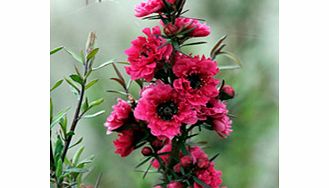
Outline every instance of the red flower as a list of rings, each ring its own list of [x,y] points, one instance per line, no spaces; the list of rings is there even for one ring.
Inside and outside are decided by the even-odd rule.
[[[132,129],[127,129],[129,130],[125,130],[120,133],[119,132],[119,137],[115,140],[113,141],[115,148],[116,148],[115,153],[119,154],[121,157],[125,157],[129,155],[134,149],[134,134]]]
[[[202,120],[209,120],[213,128],[217,133],[220,136],[224,138],[229,135],[232,131],[232,125],[231,127],[232,122],[228,116],[228,111],[226,107],[226,104],[217,99],[213,98],[207,104],[207,106],[203,106],[199,112],[198,110],[198,118]]]
[[[121,99],[118,99],[118,103],[112,107],[113,109],[113,110],[111,114],[107,119],[105,125],[106,128],[107,126],[107,134],[109,134],[113,131],[119,128],[124,125],[127,121],[130,114],[132,112],[131,107],[127,102]]]
[[[221,171],[216,170],[213,163],[210,164],[208,168],[196,171],[196,177],[206,184],[212,188],[218,188],[222,182],[221,175],[222,175]],[[202,188],[204,187],[196,182],[195,181],[194,186],[196,188]]]
[[[192,57],[181,54],[177,54],[175,63],[173,67],[173,73],[179,78],[174,81],[174,87],[176,91],[183,94],[186,98],[189,103],[195,106],[204,105],[210,100],[210,98],[218,96],[218,91],[216,87],[218,85],[219,81],[213,77],[219,72],[216,62],[215,62],[208,58],[208,59],[203,56],[201,58],[198,56]]]
[[[131,65],[125,67],[127,74],[129,74],[133,80],[144,78],[146,81],[150,81],[153,79],[157,66],[160,66],[169,59],[173,49],[171,45],[164,45],[167,41],[161,37],[161,33],[160,28],[157,26],[151,29],[146,27],[143,31],[147,37],[140,36],[135,40],[131,42],[132,46],[124,52],[128,55],[128,61]]]
[[[163,0],[148,0],[145,2],[143,2],[135,7],[135,16],[138,17],[143,17],[153,13],[159,12],[165,7],[165,3],[164,5]],[[176,0],[166,0],[167,2],[171,4],[175,3]]]
[[[191,106],[186,103],[185,99],[180,96],[170,85],[167,85],[159,81],[159,82],[150,86],[142,91],[141,97],[135,109],[134,114],[135,118],[141,120],[148,122],[148,126],[151,130],[151,133],[155,136],[165,136],[170,139],[179,134],[180,134],[180,128],[183,123],[188,124],[193,124],[197,122],[196,113],[191,107]]]
[[[161,21],[160,23],[164,26],[164,30],[165,30],[167,35],[172,35],[178,33],[176,32],[180,32],[190,30],[190,32],[186,33],[187,36],[192,37],[204,37],[209,35],[210,33],[210,27],[200,22],[196,19],[180,17],[175,20],[175,24],[170,23],[166,25]]]

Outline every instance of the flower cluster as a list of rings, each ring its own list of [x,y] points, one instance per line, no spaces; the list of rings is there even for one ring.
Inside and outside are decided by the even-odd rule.
[[[129,65],[125,67],[127,74],[142,87],[138,98],[134,99],[125,86],[125,82],[121,80],[120,84],[124,87],[128,100],[119,99],[117,104],[113,106],[113,110],[105,124],[108,133],[117,132],[119,136],[114,142],[115,153],[125,157],[138,148],[143,147],[141,152],[163,176],[164,181],[161,185],[169,188],[194,187],[200,188],[204,185],[213,188],[219,187],[222,183],[221,172],[215,169],[215,165],[199,147],[191,144],[191,138],[195,136],[193,128],[198,127],[199,132],[203,129],[213,130],[222,138],[229,136],[232,131],[232,121],[229,116],[225,100],[234,98],[234,89],[216,77],[220,71],[214,58],[184,53],[181,49],[185,41],[193,37],[203,37],[210,34],[210,27],[196,19],[183,17],[183,8],[185,1],[179,0],[148,0],[135,7],[135,16],[140,17],[148,16],[149,19],[159,19],[162,29],[158,26],[143,29],[144,36],[140,36],[131,42],[131,47],[125,51]]]

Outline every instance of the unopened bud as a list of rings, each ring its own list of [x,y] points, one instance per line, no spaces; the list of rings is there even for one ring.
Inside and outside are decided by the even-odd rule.
[[[143,147],[141,153],[145,156],[150,156],[153,152],[151,148],[147,146],[148,147]]]
[[[168,24],[164,27],[164,32],[167,36],[171,36],[176,34],[178,30],[178,27],[170,23]]]
[[[154,140],[151,144],[152,145],[154,149],[158,150],[162,148],[164,145],[163,141],[162,141],[158,139]]]
[[[219,95],[219,99],[222,100],[226,100],[234,98],[235,94],[235,92],[232,86],[228,85],[224,85],[219,92],[220,92]]]

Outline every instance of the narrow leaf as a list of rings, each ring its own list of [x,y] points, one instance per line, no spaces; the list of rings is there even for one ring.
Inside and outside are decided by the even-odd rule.
[[[215,160],[220,154],[221,153],[217,153],[217,154],[213,156],[210,160],[211,161]]]
[[[69,173],[83,173],[88,172],[88,169],[80,168],[67,168],[69,169],[65,169],[64,172]]]
[[[87,84],[85,88],[86,90],[93,86],[94,84],[98,82],[98,79],[96,79],[92,81]]]
[[[50,51],[50,55],[54,54],[55,53],[56,53],[64,48],[63,46],[59,46],[61,47],[54,48],[54,49]]]
[[[96,48],[92,50],[87,56],[87,61],[88,61],[95,57],[96,53],[97,54],[99,50],[99,48]]]
[[[189,46],[194,45],[198,45],[208,43],[206,42],[200,41],[202,42],[195,42],[182,45],[181,47]]]
[[[114,60],[109,60],[111,61],[108,61],[98,66],[99,67],[92,68],[92,70],[97,70],[109,65],[114,63]]]
[[[55,171],[56,177],[58,177],[59,178],[62,174],[62,160],[59,158],[56,164],[56,173]]]
[[[88,119],[89,118],[93,118],[102,114],[105,113],[105,110],[104,110],[97,112],[93,114],[87,115],[86,115],[82,118]]]
[[[103,98],[99,98],[101,99],[98,99],[94,101],[92,101],[89,105],[89,106],[88,110],[94,107],[94,106],[101,105],[99,104],[103,103],[104,99]]]
[[[57,124],[67,113],[70,109],[70,107],[69,107],[64,110],[60,112],[54,117],[53,116],[53,120],[50,126],[52,129],[53,127],[53,126]]]
[[[80,92],[79,88],[70,80],[66,78],[65,77],[65,81],[79,94]]]
[[[223,55],[231,59],[232,61],[233,59],[233,62],[237,64],[241,67],[242,67],[240,60],[232,53],[227,51],[223,52],[221,52],[217,55]]]
[[[135,168],[138,168],[144,164],[152,158],[153,157],[149,157],[145,159],[136,166]]]
[[[83,141],[83,137],[81,137],[78,141],[69,147],[69,148],[73,148],[75,146],[79,144]]]
[[[66,48],[63,49],[68,53],[77,61],[82,64],[83,64],[83,58],[80,56],[76,54],[70,50]]]
[[[145,172],[143,176],[143,180],[145,178],[147,174],[151,167],[152,163],[151,162],[148,166],[148,167]]]
[[[115,64],[112,64],[113,67],[119,79],[122,80],[122,81],[124,85],[123,87],[126,89],[125,81],[122,75],[118,69],[117,68]]]
[[[59,80],[59,82],[58,80],[50,90],[50,92],[51,92],[61,85],[63,81],[64,80]]]
[[[70,75],[70,78],[74,81],[80,84],[81,85],[83,85],[83,81],[84,82],[82,78],[78,75],[74,74]]]
[[[239,69],[242,67],[234,65],[232,66],[219,66],[219,68],[222,72],[222,70],[228,70]]]
[[[79,159],[81,155],[84,150],[84,149],[83,145],[74,155],[72,160],[73,166],[76,166],[78,163]]]
[[[124,92],[115,90],[107,90],[107,92],[110,92],[120,94],[126,96],[128,95]]]
[[[211,58],[215,57],[215,53],[218,49],[218,48],[223,42],[226,38],[227,37],[225,34],[224,36],[219,39],[219,40],[212,49],[210,55],[210,57],[213,57]]]

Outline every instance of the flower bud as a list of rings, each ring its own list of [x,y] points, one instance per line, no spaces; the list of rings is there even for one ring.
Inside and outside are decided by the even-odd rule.
[[[170,23],[166,25],[165,25],[164,29],[164,33],[168,36],[170,36],[175,35],[178,31],[179,28],[176,26]]]
[[[191,165],[192,163],[192,158],[189,156],[185,156],[181,158],[180,161],[180,162],[183,167],[187,167]]]
[[[151,148],[147,146],[148,147],[143,147],[141,153],[145,156],[150,156],[153,152]]]
[[[222,100],[226,100],[234,98],[235,94],[235,92],[232,86],[228,85],[224,85],[221,89],[219,95],[219,99]]]
[[[152,140],[151,144],[155,150],[157,150],[161,149],[164,145],[163,141],[162,141],[158,139],[157,139],[153,141]]]
[[[180,172],[181,164],[180,163],[176,164],[173,168],[174,172],[179,173]]]
[[[207,168],[209,165],[209,161],[206,159],[200,158],[199,160],[198,158],[197,164],[198,168],[203,169],[203,168]]]

